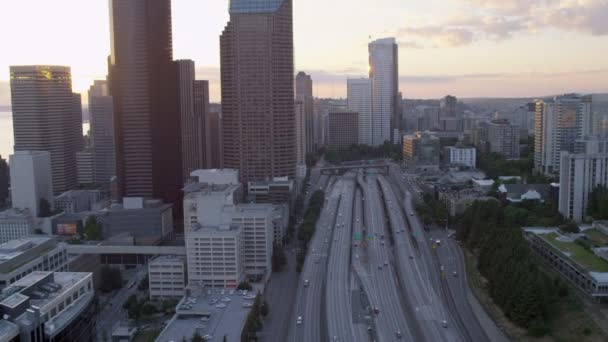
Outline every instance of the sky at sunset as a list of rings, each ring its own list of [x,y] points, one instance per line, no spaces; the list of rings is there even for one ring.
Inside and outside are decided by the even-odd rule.
[[[367,44],[369,40],[389,36],[397,37],[400,47],[400,89],[406,98],[437,98],[449,93],[462,97],[489,97],[536,96],[569,92],[608,92],[608,0],[294,0],[295,69],[312,74],[315,85],[315,97],[345,97],[346,77],[366,76],[367,68]],[[10,105],[8,81],[10,64],[56,64],[72,66],[75,91],[84,92],[93,80],[104,78],[106,73],[106,57],[109,53],[108,0],[20,0],[0,2],[0,105]],[[174,55],[176,59],[188,58],[197,61],[197,78],[211,80],[212,101],[219,101],[219,36],[228,18],[228,0],[173,0],[173,27]]]

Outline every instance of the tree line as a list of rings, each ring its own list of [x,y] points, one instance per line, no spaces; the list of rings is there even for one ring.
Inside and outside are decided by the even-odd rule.
[[[308,247],[308,244],[314,235],[316,227],[316,223],[319,217],[325,198],[325,194],[323,190],[319,190],[314,192],[310,199],[308,208],[304,216],[303,221],[298,230],[298,239],[300,240],[302,247],[300,249],[296,258],[297,262],[296,269],[299,273],[302,268]]]
[[[526,328],[531,336],[542,336],[550,332],[552,314],[559,299],[568,295],[568,288],[560,278],[551,279],[548,275],[540,270],[537,258],[533,255],[520,227],[539,219],[556,220],[555,216],[550,211],[531,214],[538,204],[527,203],[520,206],[503,205],[495,201],[478,201],[472,204],[457,221],[457,239],[477,256],[479,272],[488,280],[487,288],[493,300],[511,321],[521,327]],[[548,217],[540,218],[544,213]]]

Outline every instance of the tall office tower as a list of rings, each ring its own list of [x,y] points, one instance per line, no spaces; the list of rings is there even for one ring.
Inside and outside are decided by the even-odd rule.
[[[347,79],[347,105],[349,111],[358,113],[358,122],[359,128],[358,143],[364,145],[372,145],[372,115],[371,111],[372,93],[372,84],[371,79],[361,78],[359,79]]]
[[[374,41],[369,44],[369,61],[370,71],[369,76],[371,81],[372,93],[372,104],[371,108],[372,117],[371,121],[372,127],[372,145],[377,146],[381,145],[386,141],[397,143],[401,143],[395,140],[398,136],[397,117],[400,117],[398,99],[399,95],[398,78],[398,48],[395,38],[385,38]]]
[[[158,198],[174,204],[176,208],[175,213],[181,213],[182,166],[181,129],[177,77],[177,68],[172,60],[171,0],[112,0],[110,3],[112,51],[109,62],[110,93],[114,100],[114,108],[117,175],[122,196]]]
[[[579,151],[583,145],[581,141],[585,139],[593,128],[590,124],[591,106],[590,97],[573,94],[559,96],[551,100],[541,100],[536,102],[535,135],[535,169],[545,175],[554,176],[558,175],[560,171],[561,152],[569,152],[573,153]]]
[[[78,95],[73,94],[70,68],[61,66],[11,66],[10,70],[11,78],[11,90],[15,151],[47,151],[51,154],[53,189],[56,195],[71,189],[76,186],[76,152],[82,148],[82,113]]]
[[[10,156],[11,184],[11,195],[13,208],[26,209],[33,215],[37,217],[40,213],[40,204],[42,199],[46,200],[52,207],[53,203],[53,193],[52,166],[52,158],[50,153],[46,151],[17,151]]]
[[[306,106],[304,102],[305,101],[297,100],[295,101],[296,137],[296,176],[299,180],[305,178],[307,172],[306,161],[307,138],[306,123]]]
[[[608,137],[608,95],[604,94],[599,94],[597,95],[592,95],[592,104],[593,120],[595,129],[593,133],[597,136],[601,136]]]
[[[182,155],[183,175],[184,182],[189,178],[190,172],[205,167],[205,148],[204,144],[205,136],[205,95],[208,103],[208,87],[205,91],[205,84],[201,83],[195,84],[195,63],[191,60],[178,60],[176,63],[178,69],[181,128]]]
[[[216,169],[221,168],[223,164],[222,139],[222,120],[220,108],[213,109],[211,105],[207,122],[207,130],[209,134],[207,138],[207,169]]]
[[[223,164],[225,168],[239,169],[243,183],[277,177],[294,177],[296,169],[296,139],[295,128],[292,0],[231,0],[230,5],[230,19],[221,36],[221,69]]]
[[[359,126],[358,123],[358,113],[354,112],[342,111],[344,112],[335,112],[329,113],[328,124],[329,136],[328,147],[338,151],[347,149],[351,146],[358,143]]]
[[[94,184],[94,156],[93,152],[91,148],[86,148],[76,153],[77,175],[77,180],[79,185],[89,185]]]
[[[314,153],[316,150],[314,142],[314,108],[313,85],[311,76],[306,74],[303,72],[299,72],[296,77],[296,101],[302,101],[305,120],[305,131],[306,153]]]
[[[116,175],[115,151],[114,134],[114,122],[113,99],[109,94],[107,81],[103,80],[96,80],[93,85],[89,88],[88,95],[90,119],[91,144],[94,164],[94,182],[97,184],[109,185],[112,177]]]
[[[577,154],[563,152],[560,157],[561,161],[560,166],[560,181],[559,204],[559,211],[565,218],[573,220],[577,222],[581,222],[585,219],[589,198],[589,194],[598,186],[608,186],[608,153],[594,154],[585,153]]]
[[[211,131],[209,110],[210,112],[209,93],[209,81],[203,80],[195,80],[193,89],[194,107],[194,114],[197,119],[197,121],[199,132],[197,142],[199,153],[200,165],[199,169],[210,168],[210,158],[212,153],[211,148],[211,142],[210,140],[213,133]]]
[[[5,159],[4,160],[0,154],[0,207],[4,206],[7,201],[9,193],[8,189],[9,187],[9,168],[7,163]]]

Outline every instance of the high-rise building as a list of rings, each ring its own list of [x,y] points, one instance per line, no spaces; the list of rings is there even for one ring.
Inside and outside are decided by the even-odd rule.
[[[440,116],[443,117],[457,117],[457,111],[458,101],[456,97],[454,96],[449,95],[440,100],[440,111],[441,109]]]
[[[206,168],[212,168],[210,161],[213,153],[212,148],[212,137],[218,132],[213,132],[210,130],[214,129],[211,125],[209,95],[209,81],[205,80],[195,80],[193,89],[194,93],[194,114],[197,119],[199,131],[197,141],[199,151],[200,165],[197,169]]]
[[[176,63],[178,69],[179,87],[179,94],[181,125],[181,129],[183,176],[184,181],[188,179],[190,172],[205,167],[205,112],[208,108],[208,83],[205,81],[195,81],[195,63],[191,60],[178,60]]]
[[[207,147],[206,160],[207,161],[206,168],[213,169],[221,168],[223,163],[222,134],[222,117],[219,108],[215,110],[210,109],[208,116],[208,120],[206,120],[206,130],[208,133],[206,143]]]
[[[115,147],[114,136],[114,120],[113,99],[109,94],[107,81],[103,80],[96,80],[89,90],[88,95],[90,119],[91,143],[94,165],[94,182],[97,184],[109,185],[111,178],[116,175]]]
[[[53,188],[56,195],[69,190],[77,185],[76,165],[76,152],[82,148],[82,114],[79,95],[73,94],[70,68],[61,66],[12,66],[10,70],[14,139],[14,151],[49,151],[51,156]]]
[[[220,38],[221,62],[223,164],[225,168],[240,169],[241,181],[246,182],[286,176],[294,178],[296,169],[296,149],[294,95],[293,34],[292,0],[231,0],[230,5],[230,19]]]
[[[509,121],[505,120],[494,120],[488,124],[488,133],[487,140],[489,147],[489,152],[501,154],[505,159],[520,159],[520,149],[519,145],[520,139],[520,130],[518,126],[511,125]]]
[[[50,152],[45,152],[18,151],[10,156],[11,184],[11,195],[13,208],[28,209],[32,215],[37,216],[40,214],[40,203],[44,198],[52,207],[53,201],[53,184],[51,168],[52,163]]]
[[[303,72],[299,72],[296,77],[296,100],[302,102],[304,118],[305,118],[305,133],[306,153],[313,153],[316,151],[316,147],[314,143],[314,108],[313,85],[312,77]]]
[[[535,169],[543,174],[553,176],[559,174],[561,158],[561,152],[569,152],[574,153],[580,151],[581,146],[580,142],[592,134],[591,103],[591,97],[572,94],[559,96],[551,100],[541,100],[536,102],[535,136]]]
[[[352,145],[358,144],[359,130],[358,118],[359,114],[355,112],[342,111],[340,112],[335,112],[329,113],[329,136],[328,147],[329,147],[338,151],[347,149]]]
[[[37,227],[35,219],[29,209],[19,209],[13,208],[0,212],[0,244],[2,244],[12,240],[17,240],[29,235],[32,235]]]
[[[296,100],[295,103],[296,134],[296,169],[297,167],[296,176],[297,178],[301,179],[305,178],[307,168],[306,165],[307,141],[306,120],[306,107],[304,101],[300,100]]]
[[[109,62],[110,95],[114,98],[116,157],[118,182],[123,196],[157,198],[181,207],[181,189],[183,184],[181,142],[181,124],[179,106],[179,89],[177,79],[177,68],[172,59],[171,0],[110,0],[111,28],[111,54]],[[183,212],[178,209],[176,213]]]
[[[589,194],[598,186],[608,186],[608,153],[596,154],[586,154],[588,153],[576,154],[563,152],[561,156],[560,171],[559,210],[562,215],[566,218],[577,222],[581,222],[585,219],[586,215],[589,198]]]
[[[4,206],[7,201],[9,193],[8,188],[9,190],[9,167],[5,159],[0,156],[0,207]]]
[[[76,153],[77,175],[78,185],[87,185],[94,184],[94,157],[93,152],[90,148],[86,148]]]
[[[358,79],[347,79],[347,94],[348,110],[353,112],[358,113],[358,122],[359,128],[358,143],[364,145],[372,145],[372,115],[371,111],[372,93],[372,84],[370,79],[364,78]]]
[[[398,71],[398,48],[395,38],[384,38],[369,43],[369,62],[370,70],[369,77],[371,81],[372,93],[372,104],[371,109],[372,117],[371,121],[372,129],[372,145],[377,146],[381,145],[386,141],[396,143],[399,136],[401,112],[400,114],[399,94]]]

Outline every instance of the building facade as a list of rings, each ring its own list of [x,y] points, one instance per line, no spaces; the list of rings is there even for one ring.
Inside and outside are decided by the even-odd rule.
[[[149,296],[150,300],[161,300],[169,298],[175,298],[180,299],[185,295],[186,281],[186,276],[185,261],[183,257],[167,255],[165,256],[160,256],[152,260],[148,264],[149,286]]]
[[[55,66],[12,66],[10,69],[12,110],[13,116],[14,148],[15,152],[24,151],[49,151],[51,158],[51,168],[54,194],[58,194],[71,189],[77,185],[76,163],[76,152],[82,149],[82,110],[79,102],[80,96],[72,93],[71,71],[69,67]]]
[[[336,150],[337,151],[347,149],[352,145],[357,145],[359,142],[359,121],[358,123],[359,114],[355,112],[342,111],[344,112],[335,112],[329,113],[328,124],[329,138],[328,143],[328,147]]]
[[[296,152],[297,178],[304,178],[306,171],[307,136],[306,129],[306,120],[305,103],[300,100],[296,100],[295,103],[296,134]],[[301,176],[301,170],[303,169],[304,176]]]
[[[471,148],[457,147],[451,146],[445,148],[445,154],[446,160],[448,164],[465,166],[471,168],[476,168],[476,148]]]
[[[589,194],[598,186],[608,186],[608,154],[573,154],[564,152],[561,157],[560,168],[559,211],[565,218],[579,222],[585,221],[589,198]]]
[[[9,167],[5,159],[0,156],[0,206],[4,206],[8,200],[9,192]]]
[[[512,125],[506,120],[494,120],[488,124],[488,131],[487,140],[489,147],[489,152],[501,154],[505,159],[520,159],[520,149],[519,145],[520,139],[520,131],[519,127]]]
[[[205,115],[208,110],[208,83],[205,81],[197,82],[195,79],[195,63],[191,60],[179,60],[175,62],[178,70],[180,117],[181,121],[182,169],[184,182],[188,179],[190,172],[205,167],[206,137],[205,125],[206,115]]]
[[[116,175],[115,147],[114,136],[114,108],[113,99],[109,94],[108,84],[107,81],[96,80],[93,85],[89,88],[88,95],[90,119],[90,127],[91,145],[94,163],[94,183],[102,185],[109,185],[111,178]]]
[[[403,157],[406,168],[414,172],[418,172],[435,171],[439,169],[440,155],[440,139],[436,136],[428,132],[418,132],[412,135],[407,135],[403,137]]]
[[[299,72],[296,77],[296,101],[301,101],[303,106],[303,114],[305,122],[305,131],[306,153],[313,153],[317,150],[314,141],[314,108],[313,85],[312,77],[303,72]]]
[[[194,115],[200,123],[199,124],[199,131],[197,141],[198,147],[200,150],[199,157],[201,161],[201,166],[197,169],[204,168],[214,168],[211,165],[212,152],[213,145],[218,143],[212,141],[215,132],[211,131],[216,128],[211,126],[210,120],[209,85],[209,81],[205,80],[195,80],[193,89],[194,93]]]
[[[29,341],[33,342],[56,341],[94,341],[97,337],[96,329],[97,303],[91,273],[57,272],[46,272],[36,271],[17,281],[0,295],[0,313],[3,318],[0,322],[0,333],[9,333],[3,341]]]
[[[292,13],[292,0],[265,0],[252,2],[247,0],[231,0],[230,5],[230,19],[220,38],[221,71],[223,164],[225,168],[239,169],[242,183],[277,177],[294,177],[296,170],[296,143],[294,99],[293,24]]]
[[[57,211],[62,211],[66,214],[74,214],[87,211],[100,210],[103,205],[102,194],[99,190],[72,190],[59,195],[54,198],[54,206]]]
[[[7,287],[31,273],[35,271],[53,271],[64,272],[68,271],[68,256],[66,248],[66,244],[59,242],[58,237],[30,235],[18,240],[13,240],[0,244],[0,289]]]
[[[231,225],[229,224],[212,227],[208,227],[196,225],[193,229],[187,232],[186,237],[187,262],[188,266],[188,280],[190,284],[198,284],[210,287],[231,288],[236,288],[243,279],[244,274],[243,269],[243,259],[242,233],[238,225]]]
[[[371,145],[376,146],[382,145],[386,141],[398,144],[397,138],[399,133],[401,112],[400,113],[398,71],[398,48],[395,38],[384,38],[369,43],[369,58],[371,89],[372,93],[371,110],[372,116],[371,120],[372,132],[372,140]]]
[[[368,145],[372,145],[372,115],[371,111],[372,93],[372,84],[370,79],[364,78],[359,79],[347,79],[347,88],[348,110],[353,112],[358,113],[359,134],[358,141],[359,144]]]
[[[132,197],[160,198],[181,207],[181,188],[183,184],[181,141],[181,123],[178,94],[177,69],[172,57],[171,0],[134,0],[130,1],[112,0],[110,4],[111,28],[111,54],[109,61],[110,94],[114,101],[114,115],[117,171],[118,181],[122,196]]]
[[[89,185],[94,184],[95,180],[94,163],[94,155],[93,150],[89,148],[82,149],[84,150],[76,152],[77,179],[79,185]]]
[[[12,206],[15,208],[28,209],[33,216],[37,217],[40,213],[40,203],[44,198],[52,208],[53,200],[53,195],[52,166],[51,157],[49,152],[18,151],[10,157],[11,181],[11,190]]]
[[[591,97],[572,94],[558,96],[553,99],[537,101],[536,106],[535,129],[535,170],[549,176],[557,176],[560,169],[561,152],[568,152],[573,153],[577,152],[577,142],[590,135],[591,128]]]

